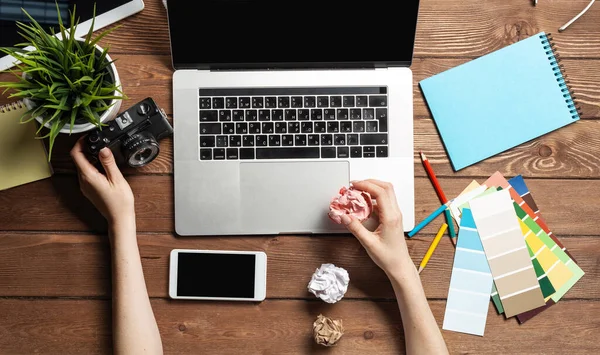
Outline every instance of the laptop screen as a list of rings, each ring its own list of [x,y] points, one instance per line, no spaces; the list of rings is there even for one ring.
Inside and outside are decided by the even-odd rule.
[[[213,0],[194,1],[168,0],[169,23],[173,63],[176,69],[195,68],[245,68],[283,67],[287,68],[318,67],[366,67],[390,65],[409,66],[412,60],[419,2],[415,0],[392,1],[376,0],[357,2],[342,0]]]

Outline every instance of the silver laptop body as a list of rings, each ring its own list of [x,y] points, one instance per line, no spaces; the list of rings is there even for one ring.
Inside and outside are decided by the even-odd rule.
[[[413,80],[409,60],[394,66],[360,64],[355,69],[350,65],[328,68],[324,65],[309,65],[296,67],[297,63],[259,65],[255,64],[215,64],[178,62],[179,58],[190,58],[192,49],[182,48],[186,42],[180,38],[191,25],[180,25],[182,21],[190,21],[185,8],[193,5],[169,1],[169,22],[174,69],[173,84],[175,228],[178,235],[185,236],[251,235],[326,233],[339,233],[347,231],[327,218],[329,203],[342,186],[348,186],[351,180],[376,179],[393,183],[404,220],[405,232],[414,228]],[[406,42],[411,54],[414,38],[414,27]],[[413,23],[409,28],[416,25],[416,11],[409,11]]]

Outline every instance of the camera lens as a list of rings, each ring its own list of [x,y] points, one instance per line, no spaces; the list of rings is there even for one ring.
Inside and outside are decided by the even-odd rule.
[[[148,132],[140,132],[133,135],[123,142],[122,149],[128,163],[130,167],[141,167],[146,165],[153,161],[159,153],[159,146],[153,135]]]

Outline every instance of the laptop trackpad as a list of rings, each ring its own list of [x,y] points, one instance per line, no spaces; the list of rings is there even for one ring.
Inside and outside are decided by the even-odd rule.
[[[242,224],[244,232],[254,234],[278,231],[282,233],[326,232],[338,230],[339,226],[330,221],[327,216],[330,201],[340,188],[349,184],[349,163],[345,161],[338,162],[249,162],[240,164],[240,180]]]

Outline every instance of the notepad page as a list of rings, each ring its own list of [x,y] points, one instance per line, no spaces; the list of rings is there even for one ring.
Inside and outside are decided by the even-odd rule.
[[[554,59],[552,52],[544,48],[545,33],[540,33],[492,53],[426,79],[419,82],[453,166],[456,171],[523,143],[571,123],[579,118],[578,113],[572,113],[557,80],[563,78],[559,71],[554,71],[552,63]]]

